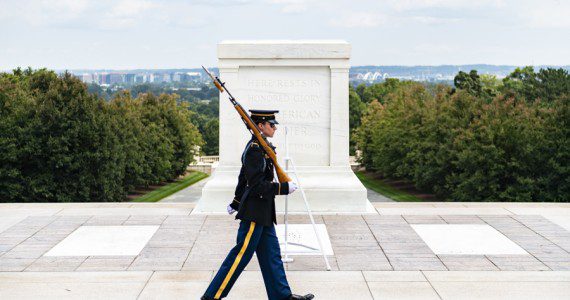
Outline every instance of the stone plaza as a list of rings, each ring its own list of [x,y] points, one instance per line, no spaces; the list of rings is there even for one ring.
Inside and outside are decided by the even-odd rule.
[[[349,162],[348,85],[350,45],[343,41],[235,41],[220,43],[218,48],[219,68],[222,79],[248,109],[280,109],[279,122],[291,130],[287,139],[281,130],[274,140],[281,158],[289,153],[298,165],[293,177],[303,188],[288,198],[288,241],[295,244],[284,244],[284,195],[276,199],[278,232],[283,256],[294,259],[284,264],[293,293],[313,293],[317,299],[570,299],[570,203],[474,203],[445,202],[399,203],[367,190],[352,171]],[[234,195],[243,147],[250,136],[224,95],[220,94],[220,163],[210,178],[155,203],[0,203],[0,299],[199,299],[235,242],[239,222],[224,211]],[[226,299],[266,299],[265,287],[255,255]],[[313,208],[318,236],[313,230],[304,200]],[[318,250],[317,236],[323,241],[323,249],[332,270],[326,271],[324,258]]]
[[[566,299],[570,293],[570,204],[511,203],[388,203],[374,202],[375,212],[364,214],[315,214],[316,223],[325,225],[333,254],[328,256],[332,269],[328,272],[320,255],[292,255],[294,261],[286,264],[288,278],[294,291],[315,293],[317,299]],[[63,298],[102,299],[199,299],[227,252],[234,244],[238,221],[226,214],[209,215],[191,214],[196,203],[77,203],[73,204],[0,204],[0,299],[59,299]],[[266,299],[259,267],[254,257],[227,299]],[[289,224],[306,224],[310,221],[306,214],[289,215]],[[279,215],[278,223],[283,224],[283,215]]]

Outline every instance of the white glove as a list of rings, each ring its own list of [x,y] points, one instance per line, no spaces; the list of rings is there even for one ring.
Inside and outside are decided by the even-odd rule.
[[[228,214],[232,215],[232,214],[236,212],[236,210],[235,210],[229,205],[228,204],[227,209]]]
[[[290,194],[294,192],[294,191],[298,189],[298,187],[296,183],[292,181],[290,181],[288,182],[289,194]]]

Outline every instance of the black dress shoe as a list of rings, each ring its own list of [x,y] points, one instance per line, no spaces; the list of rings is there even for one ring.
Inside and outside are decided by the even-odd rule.
[[[303,296],[299,295],[292,294],[289,299],[292,300],[310,300],[314,298],[314,295],[312,294],[307,294]]]
[[[205,295],[204,294],[201,298],[201,300],[216,300],[213,298],[211,298]]]

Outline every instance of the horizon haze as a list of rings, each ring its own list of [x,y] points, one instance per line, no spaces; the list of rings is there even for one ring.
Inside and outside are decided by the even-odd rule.
[[[25,1],[3,0],[0,5],[0,70],[10,70],[16,67],[46,68],[59,70],[94,69],[159,69],[190,68],[216,65],[216,45],[224,40],[289,39],[295,40],[318,39],[342,39],[352,44],[351,66],[374,65],[425,66],[478,64],[503,65],[570,65],[570,39],[565,38],[570,28],[570,2],[557,0],[484,0],[475,2],[464,0],[396,0],[375,1],[305,0],[231,0],[189,1],[175,0],[166,2],[154,0],[56,0],[52,1],[34,0]]]

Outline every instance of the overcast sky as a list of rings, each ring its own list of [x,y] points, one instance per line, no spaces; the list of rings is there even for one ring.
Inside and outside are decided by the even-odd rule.
[[[378,0],[374,1],[306,0],[163,0],[0,0],[0,70],[8,70],[18,66],[45,67],[55,69],[103,68],[118,69],[151,68],[189,68],[216,65],[216,44],[223,40],[250,39],[342,39],[352,43],[351,65],[429,65],[478,63],[520,65],[570,65],[570,0]]]

